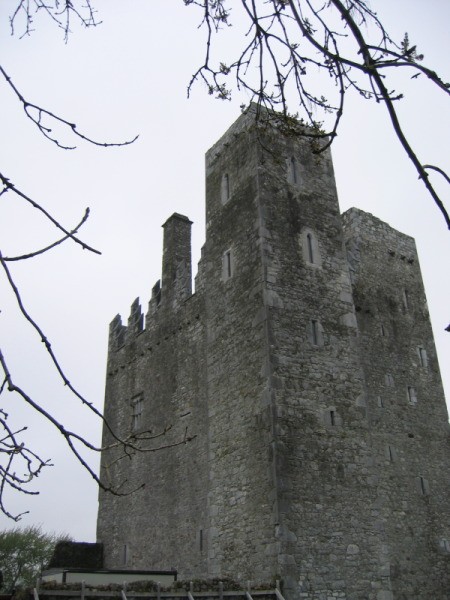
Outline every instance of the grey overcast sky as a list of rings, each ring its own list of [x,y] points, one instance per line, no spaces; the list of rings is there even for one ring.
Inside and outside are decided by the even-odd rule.
[[[248,99],[239,95],[230,103],[212,99],[200,85],[188,101],[185,91],[191,74],[202,61],[205,34],[197,29],[199,13],[179,0],[93,0],[103,24],[89,31],[75,27],[68,44],[64,44],[61,32],[47,22],[36,20],[36,31],[27,38],[11,37],[7,20],[17,1],[3,0],[0,5],[0,62],[27,98],[76,122],[82,131],[102,141],[118,141],[141,135],[130,147],[101,149],[80,142],[76,150],[62,151],[43,138],[24,116],[21,107],[4,81],[0,81],[0,169],[17,186],[45,206],[69,228],[76,224],[88,205],[92,214],[80,237],[103,252],[99,257],[67,243],[50,254],[13,266],[12,271],[20,287],[25,304],[46,332],[70,380],[96,407],[102,408],[108,324],[119,311],[126,321],[132,301],[139,295],[144,311],[161,269],[162,224],[174,211],[188,215],[193,221],[193,258],[196,265],[204,238],[204,153],[240,114],[239,105]],[[394,227],[416,238],[444,382],[450,397],[450,335],[443,330],[450,319],[449,235],[442,218],[425,191],[392,133],[384,108],[349,97],[339,136],[332,147],[341,211],[354,206],[376,215]],[[43,472],[35,484],[40,496],[8,497],[12,511],[30,510],[20,524],[41,524],[44,530],[68,533],[78,540],[94,541],[97,504],[97,487],[70,454],[56,432],[11,395],[2,402],[13,423],[28,425],[28,440],[44,456],[52,459],[55,466]],[[0,343],[16,380],[49,410],[96,442],[100,441],[100,423],[77,405],[58,380],[37,338],[20,318],[11,292],[1,279]],[[406,30],[425,57],[424,64],[437,70],[448,82],[450,4],[445,0],[373,0],[371,4],[396,40],[401,40]],[[450,170],[448,148],[450,118],[444,97],[424,81],[406,81],[406,99],[399,104],[400,115],[421,159]],[[35,212],[7,193],[0,198],[0,247],[5,256],[28,252],[58,237]],[[449,205],[448,190],[436,176],[436,183]],[[233,42],[233,32],[226,32],[222,52]],[[14,525],[1,514],[0,529]]]

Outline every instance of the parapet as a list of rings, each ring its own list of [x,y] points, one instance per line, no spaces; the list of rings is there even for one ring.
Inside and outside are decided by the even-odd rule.
[[[416,252],[414,238],[395,229],[385,222],[369,213],[356,208],[351,208],[342,214],[342,220],[344,232],[347,237],[363,237],[367,239],[371,238],[378,243],[381,241],[393,247],[401,245],[406,247],[409,246],[412,252]]]
[[[416,246],[413,238],[393,228],[388,224],[371,214],[355,208],[350,208],[342,216],[343,231],[347,249],[347,256],[351,277],[353,284],[358,278],[360,263],[360,254],[362,246],[370,246],[373,260],[379,261],[397,259],[410,265],[418,263]]]
[[[191,222],[186,216],[174,212],[162,226],[164,230],[162,271],[162,280],[158,280],[153,287],[149,308],[149,315],[153,315],[160,309],[164,311],[168,310],[175,311],[192,295]],[[116,315],[110,325],[109,338],[109,351],[116,351],[129,340],[140,334],[144,329],[144,317],[139,300],[137,297],[131,306],[127,326],[124,326],[120,315]]]

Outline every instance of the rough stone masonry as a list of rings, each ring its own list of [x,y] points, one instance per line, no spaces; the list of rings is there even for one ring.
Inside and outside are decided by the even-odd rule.
[[[287,133],[274,117],[257,121],[252,110],[241,116],[206,155],[206,238],[192,294],[190,220],[176,213],[165,222],[162,279],[154,287],[145,321],[138,300],[134,301],[126,327],[118,315],[111,323],[105,405],[106,420],[121,436],[173,426],[161,440],[164,445],[182,440],[185,431],[196,439],[168,450],[136,454],[132,459],[117,460],[119,449],[102,453],[102,478],[118,487],[146,487],[126,498],[100,492],[97,541],[103,542],[106,568],[177,569],[182,578],[227,577],[256,584],[280,578],[288,600],[448,600],[450,593],[449,423],[414,240],[369,214],[353,208],[340,216],[330,153],[315,156],[307,139]],[[104,445],[112,440],[105,426]]]

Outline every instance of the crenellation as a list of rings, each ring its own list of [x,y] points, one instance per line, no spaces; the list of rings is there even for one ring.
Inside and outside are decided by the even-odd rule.
[[[124,344],[126,333],[127,328],[122,325],[122,320],[120,315],[118,314],[113,320],[110,325],[109,332],[109,352],[113,352],[119,348]]]
[[[151,298],[149,302],[147,320],[151,319],[151,316],[157,311],[160,306],[161,302],[161,281],[162,280],[158,279],[152,288]]]
[[[144,318],[142,312],[140,303],[139,298],[136,298],[132,304],[130,310],[130,314],[128,320],[128,324],[126,332],[126,339],[128,340],[134,337],[143,331],[144,327]]]
[[[367,213],[352,208],[340,217],[330,152],[314,157],[308,140],[285,132],[276,118],[272,126],[268,115],[258,124],[254,108],[241,116],[206,155],[206,237],[192,294],[190,235],[191,221],[176,213],[165,222],[162,279],[153,287],[144,329],[139,300],[134,301],[127,328],[118,315],[111,323],[105,410],[107,421],[124,436],[137,426],[157,432],[170,425],[163,442],[174,444],[187,432],[194,440],[162,452],[138,454],[126,465],[103,452],[101,470],[118,483],[125,479],[132,485],[148,482],[144,490],[126,499],[100,494],[98,539],[104,543],[106,567],[121,568],[121,549],[127,544],[130,568],[177,568],[181,578],[228,577],[253,584],[281,577],[286,600],[401,600],[408,598],[446,600],[449,583],[450,527],[448,496],[450,434],[442,387],[414,240]]]

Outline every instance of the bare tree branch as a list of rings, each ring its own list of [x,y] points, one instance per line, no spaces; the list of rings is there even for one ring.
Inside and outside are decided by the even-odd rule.
[[[55,242],[41,249],[31,252],[27,254],[23,254],[19,256],[9,257],[3,257],[4,262],[12,262],[24,260],[38,256],[47,252],[61,244],[65,241],[72,238],[86,221],[88,219],[90,211],[88,207],[82,219],[77,226],[66,235]]]
[[[142,432],[138,434],[130,434],[126,439],[121,439],[116,436],[113,443],[105,447],[97,447],[89,442],[86,438],[74,431],[68,429],[40,404],[34,400],[19,386],[14,383],[3,354],[0,348],[0,365],[4,373],[4,380],[0,391],[0,395],[6,390],[17,394],[30,406],[56,428],[68,445],[71,451],[81,465],[91,476],[100,488],[115,495],[122,496],[130,495],[145,485],[141,484],[130,488],[125,480],[120,482],[119,488],[113,486],[108,478],[109,470],[113,463],[141,452],[155,452],[185,444],[193,440],[197,436],[189,436],[186,429],[182,438],[168,443],[155,446],[146,445],[149,441],[153,441],[166,435],[171,428],[167,427],[159,433],[153,435],[149,432]],[[44,467],[53,465],[49,460],[45,460],[26,446],[24,442],[19,443],[16,436],[25,431],[26,426],[15,432],[9,428],[7,421],[8,415],[0,408],[0,425],[4,430],[3,436],[0,440],[0,511],[13,520],[18,521],[26,513],[14,514],[7,509],[4,502],[6,488],[11,488],[18,492],[33,495],[39,494],[38,491],[29,490],[27,485],[33,483]],[[77,442],[82,447],[97,453],[112,449],[118,450],[119,454],[104,466],[105,476],[99,476],[92,468],[76,446]],[[20,477],[15,473],[24,471],[24,465],[26,470],[24,477]],[[20,469],[16,465],[16,461],[20,461]],[[1,458],[6,455],[6,461]]]
[[[4,256],[0,251],[0,262],[8,284],[13,293],[22,316],[38,336],[63,384],[80,403],[103,421],[111,442],[104,448],[95,444],[78,432],[67,426],[31,394],[14,380],[6,360],[4,351],[0,348],[0,367],[3,372],[3,379],[0,389],[0,397],[10,391],[54,427],[65,440],[76,459],[102,489],[117,495],[127,495],[141,488],[142,484],[132,486],[126,481],[121,481],[118,489],[113,486],[102,473],[102,478],[94,471],[86,457],[91,453],[99,453],[106,449],[111,450],[115,461],[133,457],[138,452],[154,452],[184,444],[194,439],[186,430],[181,434],[175,431],[171,438],[162,441],[172,429],[172,424],[155,433],[150,431],[136,432],[120,437],[113,429],[93,403],[87,400],[70,382],[43,330],[27,309],[8,264],[37,257],[54,249],[67,240],[71,240],[85,249],[97,254],[101,253],[80,239],[77,234],[89,216],[88,208],[76,227],[69,230],[41,204],[15,186],[7,177],[0,173],[0,197],[9,192],[35,209],[58,230],[64,234],[58,240],[40,249],[14,256]],[[17,522],[25,513],[13,514],[4,503],[9,491],[34,495],[40,493],[31,487],[44,468],[52,465],[49,459],[44,459],[26,444],[27,426],[20,426],[14,429],[9,426],[7,412],[0,408],[0,511]],[[61,29],[67,42],[73,20],[85,27],[96,27],[99,23],[91,0],[18,0],[10,21],[13,35],[17,27],[22,27],[24,35],[31,35],[35,21],[41,16],[48,18]],[[98,141],[80,131],[75,123],[44,107],[29,101],[14,83],[4,68],[0,65],[0,74],[7,83],[22,106],[27,117],[38,129],[41,134],[61,149],[74,149],[75,145],[67,145],[52,129],[59,127],[80,139],[94,145],[104,147],[129,145],[137,139],[116,143]]]
[[[40,106],[26,100],[12,81],[11,78],[0,64],[0,72],[12,89],[22,104],[25,114],[38,128],[41,133],[48,139],[62,149],[69,150],[75,149],[77,146],[67,146],[60,142],[57,137],[52,137],[52,127],[45,125],[45,118],[49,119],[51,124],[52,121],[63,125],[67,127],[69,131],[79,138],[92,144],[98,146],[106,147],[123,146],[129,145],[135,142],[139,137],[137,134],[133,139],[123,142],[99,142],[82,133],[77,129],[77,125]]]
[[[445,178],[446,182],[450,184],[450,177],[440,168],[436,166],[432,165],[423,165],[423,168],[427,170],[433,170],[437,172],[443,176]]]
[[[408,69],[414,78],[423,75],[444,94],[450,95],[450,85],[444,82],[435,71],[420,64],[423,57],[410,42],[407,33],[399,44],[394,42],[377,16],[363,0],[330,0],[324,3],[313,0],[268,0],[262,3],[255,0],[239,0],[243,15],[250,25],[234,58],[227,63],[223,58],[213,60],[214,37],[233,23],[228,0],[184,0],[185,6],[193,5],[201,9],[201,27],[206,28],[205,58],[202,65],[194,72],[188,87],[188,96],[196,82],[201,81],[206,85],[209,93],[221,99],[230,99],[233,90],[229,76],[233,76],[236,89],[245,92],[253,102],[271,111],[280,111],[288,123],[292,116],[303,118],[304,128],[298,128],[298,135],[328,139],[327,143],[314,147],[314,151],[321,152],[330,145],[337,134],[344,109],[344,97],[350,91],[355,91],[364,98],[385,104],[394,133],[450,229],[450,216],[442,200],[429,179],[426,167],[408,139],[401,124],[395,103],[403,98],[403,94],[390,90],[387,78],[390,69]],[[311,67],[326,75],[334,81],[338,96],[335,102],[314,93],[311,88],[309,76]],[[322,119],[316,115],[333,118],[331,125],[324,129]]]
[[[63,232],[65,236],[71,238],[76,243],[80,245],[84,250],[88,250],[96,254],[100,254],[102,253],[77,238],[74,233],[70,232],[60,224],[58,220],[53,217],[45,208],[30,197],[22,192],[1,173],[0,174],[0,180],[4,187],[2,193],[10,190],[44,215],[55,227]],[[85,210],[89,215],[89,208]]]
[[[73,0],[19,0],[15,9],[10,18],[11,32],[14,36],[16,23],[22,18],[24,25],[19,25],[23,31],[21,37],[31,34],[34,30],[34,18],[42,13],[46,16],[64,32],[64,39],[67,43],[71,30],[70,26],[73,16],[81,26],[86,28],[95,27],[101,24],[97,19],[97,13],[93,7],[91,0],[83,0],[83,4]]]
[[[188,96],[196,82],[203,82],[209,94],[228,101],[235,90],[246,95],[246,104],[256,101],[261,122],[270,114],[291,133],[308,137],[317,153],[323,152],[337,136],[344,111],[346,94],[355,92],[365,99],[384,104],[386,108],[394,133],[450,228],[450,216],[429,177],[429,171],[436,171],[450,184],[450,178],[440,167],[422,162],[405,133],[397,112],[397,103],[404,97],[390,86],[389,74],[404,69],[413,79],[424,78],[445,95],[450,95],[450,86],[432,69],[421,64],[423,57],[410,42],[407,33],[398,44],[392,39],[377,15],[364,0],[234,0],[183,0],[186,6],[194,6],[201,11],[200,28],[206,30],[205,51],[202,63],[193,74],[188,86]],[[118,495],[126,495],[139,488],[124,481],[115,489],[110,485],[109,470],[118,462],[131,459],[137,452],[154,452],[186,443],[195,438],[186,432],[172,440],[165,438],[172,429],[170,424],[157,433],[147,431],[119,437],[105,420],[111,441],[105,448],[111,451],[111,458],[100,477],[91,467],[82,452],[101,452],[101,448],[64,424],[15,381],[9,370],[4,353],[0,351],[0,363],[3,373],[0,396],[12,392],[53,426],[64,438],[74,456],[102,489]],[[63,384],[82,405],[104,420],[99,410],[70,383],[45,333],[26,308],[8,264],[36,257],[52,250],[69,239],[90,252],[101,253],[78,238],[78,232],[89,216],[88,208],[77,226],[70,231],[39,203],[25,194],[0,173],[0,198],[9,192],[39,211],[62,235],[58,240],[38,250],[11,257],[0,255],[1,266],[23,317],[37,334]],[[10,427],[7,412],[0,408],[0,511],[17,521],[21,515],[10,512],[4,502],[8,490],[34,495],[38,492],[30,488],[43,469],[52,464],[29,448],[23,438],[27,431],[26,426]],[[31,34],[39,17],[48,19],[62,31],[66,43],[74,23],[86,28],[100,25],[92,0],[16,0],[10,20],[12,34],[19,28],[23,36]],[[64,143],[53,129],[58,128],[79,139],[100,147],[123,146],[133,143],[137,138],[119,143],[100,142],[80,131],[75,123],[27,99],[1,65],[0,73],[22,106],[26,116],[43,136],[62,149],[74,149],[75,145]],[[234,56],[215,58],[215,37],[233,25],[231,7],[241,9],[246,25],[241,45],[233,48]],[[316,92],[310,78],[311,71],[323,74],[334,84],[329,98]]]

